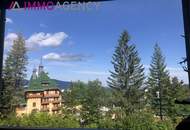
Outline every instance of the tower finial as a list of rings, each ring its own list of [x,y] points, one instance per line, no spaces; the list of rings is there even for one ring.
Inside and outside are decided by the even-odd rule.
[[[40,66],[42,66],[42,58],[41,56],[40,62]]]
[[[31,78],[32,79],[37,79],[37,73],[36,75],[37,70],[34,66],[33,72]]]
[[[40,63],[38,71],[38,75],[39,73],[40,75],[43,70],[42,59],[42,58],[41,56]]]

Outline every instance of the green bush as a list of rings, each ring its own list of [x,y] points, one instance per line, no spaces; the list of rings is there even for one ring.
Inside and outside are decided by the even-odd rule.
[[[24,127],[41,128],[74,128],[78,128],[80,127],[79,123],[74,117],[70,116],[71,117],[66,116],[54,115],[50,115],[46,113],[34,113],[30,115],[25,115],[21,117],[17,117],[13,115],[8,117],[8,118],[1,120],[0,119],[0,124],[1,126],[10,127],[8,126],[15,127]]]
[[[136,130],[174,130],[174,128],[171,120],[167,119],[167,120],[160,121],[156,121],[153,115],[149,113],[143,112],[136,112],[138,113],[133,113],[123,117],[124,118],[120,118],[113,120],[110,118],[105,118],[100,120],[99,123],[99,128],[115,128],[119,129]]]
[[[121,117],[114,120],[109,116],[104,117],[93,123],[87,124],[83,127],[88,128],[115,128],[119,129],[138,130],[174,130],[174,126],[177,124],[173,124],[171,119],[166,119],[162,121],[156,120],[152,114],[144,112],[136,112],[138,113],[133,113],[126,116]],[[0,126],[13,127],[18,127],[43,128],[41,127],[50,128],[80,128],[80,124],[78,120],[74,116],[70,115],[50,115],[46,113],[34,113],[30,115],[25,115],[21,117],[16,117],[15,115],[11,115],[9,116],[5,119],[0,119]]]

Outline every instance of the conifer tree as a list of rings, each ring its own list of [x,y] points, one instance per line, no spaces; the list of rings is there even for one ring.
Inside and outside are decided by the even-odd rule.
[[[109,86],[110,87],[118,91],[120,93],[122,100],[120,104],[123,103],[123,107],[128,107],[135,103],[139,102],[140,97],[142,96],[141,93],[140,89],[142,86],[144,78],[144,69],[142,64],[140,63],[141,61],[138,55],[135,45],[131,44],[129,44],[130,38],[130,37],[127,31],[124,31],[121,35],[118,45],[115,49],[115,53],[114,53],[112,58],[112,62],[114,69],[114,71],[110,71],[111,74],[107,81]],[[131,108],[128,108],[128,112],[132,111]],[[128,106],[124,106],[127,104],[128,104]],[[118,96],[118,92],[116,95]]]
[[[8,55],[5,61],[3,72],[4,85],[5,87],[6,104],[8,107],[10,111],[12,111],[14,107],[14,106],[23,101],[24,94],[23,90],[24,88],[23,84],[24,80],[26,77],[26,66],[28,62],[27,57],[27,50],[25,46],[25,41],[22,36],[22,35],[19,34],[17,38],[14,42],[12,47],[8,53]]]
[[[148,99],[152,100],[150,102],[151,106],[157,115],[159,115],[161,119],[163,119],[163,115],[167,113],[166,112],[165,106],[168,102],[167,103],[168,99],[169,93],[170,79],[168,70],[166,68],[165,58],[162,53],[160,48],[157,43],[154,48],[154,51],[152,59],[149,70],[150,71],[147,83],[148,83],[148,85],[150,93],[150,98]]]

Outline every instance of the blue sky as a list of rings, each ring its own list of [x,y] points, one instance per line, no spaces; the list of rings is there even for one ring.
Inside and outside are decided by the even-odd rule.
[[[185,55],[185,47],[184,40],[181,36],[183,33],[183,29],[182,12],[180,0],[161,0],[157,1],[149,0],[117,0],[112,2],[104,2],[99,4],[97,8],[91,5],[91,9],[75,11],[73,10],[55,9],[52,11],[38,11],[16,10],[11,10],[7,11],[6,35],[5,42],[6,46],[5,51],[5,55],[10,48],[12,40],[16,37],[15,33],[21,32],[27,41],[27,47],[31,49],[28,53],[29,60],[28,71],[28,77],[30,77],[32,69],[38,66],[41,57],[43,57],[43,64],[51,77],[52,78],[68,81],[74,81],[78,80],[87,81],[99,78],[106,86],[106,80],[109,75],[109,70],[112,70],[111,58],[120,35],[122,31],[126,29],[132,37],[130,43],[134,43],[136,45],[143,64],[144,64],[146,73],[148,73],[148,67],[150,63],[154,44],[158,43],[162,50],[162,51],[166,58],[167,67],[170,72],[171,76],[177,76],[181,79],[187,82],[187,75],[181,68],[179,64],[178,64]]]

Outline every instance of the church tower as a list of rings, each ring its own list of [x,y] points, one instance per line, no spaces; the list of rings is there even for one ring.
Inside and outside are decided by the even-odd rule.
[[[37,69],[35,68],[34,67],[31,79],[37,79]]]
[[[42,64],[42,57],[41,59],[38,70],[38,75],[40,75],[43,71],[44,66]]]

